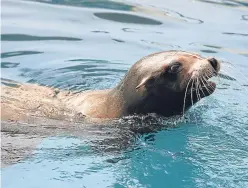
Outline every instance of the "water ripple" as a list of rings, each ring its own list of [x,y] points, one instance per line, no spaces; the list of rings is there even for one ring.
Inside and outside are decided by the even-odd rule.
[[[7,52],[1,53],[1,58],[6,58],[16,56],[28,55],[39,54],[43,53],[45,52],[33,51],[14,51],[12,52]]]
[[[80,1],[73,1],[55,0],[36,0],[36,1],[44,3],[59,5],[66,5],[79,7],[96,8],[106,9],[113,10],[117,10],[128,11],[133,9],[133,6],[129,5],[126,4],[122,2],[118,2],[106,0],[97,1],[97,0],[90,1],[88,0],[84,1],[78,0]]]
[[[224,32],[221,34],[229,35],[242,36],[248,36],[248,34],[239,33],[229,32]]]
[[[68,37],[52,36],[36,36],[21,34],[1,34],[1,41],[32,41],[49,40],[56,40],[73,41],[80,41],[83,39],[77,38]]]
[[[20,63],[6,62],[1,62],[1,68],[14,68],[18,67]]]
[[[162,22],[149,18],[139,16],[135,15],[120,13],[114,13],[100,12],[98,13],[94,13],[95,16],[102,19],[118,22],[123,23],[141,24],[148,25],[161,25],[162,23]]]
[[[242,20],[243,20],[247,21],[248,19],[248,15],[242,15]]]
[[[77,64],[69,66],[55,69],[42,69],[36,70],[24,68],[20,69],[21,73],[20,76],[27,78],[29,78],[28,83],[38,83],[42,85],[51,86],[58,88],[65,89],[75,90],[79,91],[91,89],[95,89],[113,87],[120,79],[126,72],[128,70],[115,68],[114,69],[113,65],[117,66],[118,63],[106,61],[106,60],[82,59],[74,59],[66,61],[75,62]]]

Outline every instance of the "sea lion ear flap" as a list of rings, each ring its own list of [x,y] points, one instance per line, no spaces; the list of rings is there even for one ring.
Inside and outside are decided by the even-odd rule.
[[[147,78],[143,78],[141,82],[136,86],[136,89],[138,89],[143,86],[145,86],[150,79],[150,77],[145,77]]]

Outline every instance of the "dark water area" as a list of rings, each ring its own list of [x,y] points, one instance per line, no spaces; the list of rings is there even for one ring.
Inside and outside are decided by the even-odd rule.
[[[145,117],[130,117],[116,121],[111,124],[93,127],[85,125],[70,126],[70,128],[42,127],[33,134],[32,126],[22,125],[17,126],[18,132],[10,132],[7,126],[3,124],[2,133],[13,139],[22,140],[20,149],[12,151],[17,155],[30,149],[32,144],[32,155],[6,166],[1,169],[2,186],[6,188],[23,187],[27,188],[40,187],[71,187],[75,188],[88,187],[199,187],[248,187],[248,47],[248,3],[243,0],[196,0],[166,1],[158,0],[148,1],[66,0],[23,1],[11,0],[2,0],[1,18],[1,78],[76,91],[84,91],[90,89],[103,89],[115,86],[134,63],[142,57],[155,52],[169,50],[181,50],[195,52],[207,57],[212,56],[223,60],[220,78],[214,78],[218,84],[214,94],[202,100],[186,113],[187,121],[181,121],[153,116]],[[33,139],[39,134],[39,139]]]

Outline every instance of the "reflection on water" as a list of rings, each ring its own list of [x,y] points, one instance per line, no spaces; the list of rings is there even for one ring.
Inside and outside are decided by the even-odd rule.
[[[200,1],[213,4],[228,6],[235,7],[248,7],[248,3],[244,0],[197,0]]]
[[[248,34],[237,33],[227,32],[223,32],[223,34],[230,35],[243,36],[248,36]]]
[[[248,15],[242,15],[242,20],[248,20]]]
[[[146,18],[139,16],[127,14],[115,13],[94,13],[94,15],[102,19],[111,20],[111,21],[115,21],[123,23],[141,24],[154,25],[161,25],[162,23],[158,21],[148,18]]]
[[[235,1],[223,0],[216,0],[218,1],[212,0],[198,0],[200,1],[213,4],[221,5],[235,7],[239,6],[239,3]]]
[[[178,118],[166,119],[153,115],[138,117],[128,117],[103,125],[91,126],[84,124],[71,124],[67,122],[60,126],[58,121],[49,126],[38,121],[39,125],[11,123],[2,123],[2,131],[5,153],[2,157],[15,158],[16,164],[7,166],[2,169],[3,186],[11,188],[18,187],[129,187],[183,187],[248,187],[248,167],[247,163],[248,153],[248,110],[247,87],[248,79],[247,48],[248,44],[247,33],[247,1],[225,0],[170,1],[155,0],[151,1],[112,1],[102,0],[86,1],[80,0],[24,1],[2,0],[2,50],[1,54],[2,84],[9,84],[8,79],[50,86],[62,89],[69,89],[76,92],[91,89],[103,89],[113,87],[120,81],[131,65],[142,57],[151,53],[164,50],[182,50],[195,52],[207,56],[215,56],[223,61],[221,73],[218,78],[212,78],[218,83],[215,93],[194,106],[185,116],[186,121],[178,121]],[[19,156],[33,150],[33,155],[27,157]]]
[[[1,62],[1,68],[16,68],[19,64],[19,63],[5,62]]]
[[[80,91],[92,89],[104,89],[109,88],[115,86],[120,79],[120,76],[125,74],[127,70],[121,64],[104,60],[84,59],[72,59],[65,62],[72,62],[66,66],[52,70],[46,69],[42,69],[38,70],[26,68],[20,69],[21,73],[20,76],[28,78],[27,82],[32,83],[38,83],[42,85],[49,85],[58,88],[63,89],[67,89]]]
[[[38,2],[48,3],[62,5],[78,6],[90,8],[99,8],[104,9],[117,10],[128,11],[133,9],[133,6],[125,4],[121,2],[118,2],[106,0],[79,0],[75,1],[57,0],[38,0]]]
[[[49,37],[33,36],[29,35],[19,34],[2,34],[1,36],[1,40],[4,41],[30,41],[47,40],[63,40],[74,41],[78,41],[83,40],[78,38],[62,37],[55,37],[57,36]]]
[[[43,53],[44,52],[32,51],[15,51],[11,52],[1,53],[1,58],[6,58],[16,56],[28,55],[37,54]]]
[[[201,50],[201,52],[213,54],[218,52],[211,50],[210,50]]]

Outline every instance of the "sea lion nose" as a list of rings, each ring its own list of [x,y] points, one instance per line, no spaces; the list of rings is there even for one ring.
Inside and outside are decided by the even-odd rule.
[[[217,71],[218,63],[218,62],[215,58],[212,58],[208,59],[208,60],[214,69]]]

